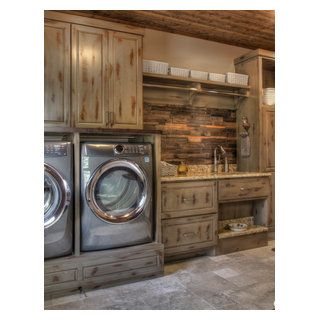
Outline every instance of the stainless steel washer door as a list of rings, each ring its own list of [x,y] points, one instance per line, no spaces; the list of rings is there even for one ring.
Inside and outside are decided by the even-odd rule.
[[[67,207],[70,203],[71,198],[71,194],[70,189],[67,183],[64,179],[55,168],[47,164],[44,164],[44,228],[49,228],[58,221],[64,212]]]
[[[148,203],[150,197],[149,188],[149,184],[145,174],[141,167],[132,161],[123,159],[116,159],[103,163],[93,174],[89,180],[86,187],[86,198],[89,206],[96,216],[107,222],[116,223],[120,223],[127,222],[136,218],[141,214]]]

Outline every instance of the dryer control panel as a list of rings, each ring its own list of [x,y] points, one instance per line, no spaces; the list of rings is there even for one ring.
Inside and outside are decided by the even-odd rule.
[[[50,144],[48,143],[44,145],[44,156],[47,157],[60,157],[67,156],[67,144],[61,143],[58,144],[54,143]]]
[[[114,146],[114,153],[117,154],[150,154],[151,152],[151,146],[149,145],[130,144],[127,144],[123,145],[119,144]]]

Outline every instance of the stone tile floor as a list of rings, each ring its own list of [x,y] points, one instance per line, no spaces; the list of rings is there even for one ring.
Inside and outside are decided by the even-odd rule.
[[[269,245],[265,247],[233,253],[216,257],[206,256],[166,264],[163,277],[132,283],[115,287],[88,291],[63,297],[52,297],[46,300],[44,304],[46,310],[61,309],[77,310],[81,309],[94,310],[92,309],[109,310],[231,310],[274,310],[275,290],[275,275],[274,271],[275,255],[273,250],[274,241],[269,241]]]

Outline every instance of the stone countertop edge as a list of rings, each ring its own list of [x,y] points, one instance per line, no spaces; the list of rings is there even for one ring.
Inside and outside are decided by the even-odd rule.
[[[203,175],[178,176],[169,176],[161,177],[161,182],[179,181],[200,180],[211,180],[228,179],[232,178],[259,177],[271,176],[271,173],[263,172],[239,172],[235,173],[222,173]]]

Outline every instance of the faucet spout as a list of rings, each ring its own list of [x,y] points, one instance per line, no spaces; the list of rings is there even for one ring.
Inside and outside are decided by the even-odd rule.
[[[219,145],[215,147],[214,152],[214,172],[218,172],[218,165],[217,154],[217,150],[220,149],[221,154],[224,158],[224,172],[228,172],[229,170],[228,163],[227,154],[224,148],[220,145]]]

